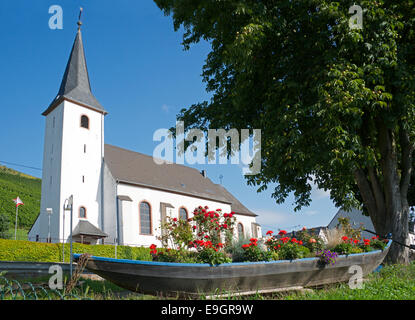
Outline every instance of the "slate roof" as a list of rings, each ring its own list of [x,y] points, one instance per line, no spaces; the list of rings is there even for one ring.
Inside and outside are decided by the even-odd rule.
[[[120,182],[135,185],[157,189],[196,197],[208,200],[213,200],[224,203],[231,204],[232,211],[241,214],[252,216],[257,216],[244,206],[231,194],[223,187],[212,182],[209,178],[205,177],[196,169],[182,165],[173,163],[160,165],[155,163],[152,156],[147,155],[106,144],[104,152],[104,159],[114,178]]]
[[[60,103],[65,99],[75,103],[77,103],[94,110],[106,114],[107,113],[91,92],[91,89],[88,72],[82,39],[81,29],[79,28],[76,36],[68,62],[65,71],[58,94],[48,107],[46,111],[41,114],[46,116],[49,113]]]
[[[73,237],[78,237],[82,235],[83,236],[100,237],[98,238],[108,237],[108,235],[92,224],[86,220],[80,220],[73,232]]]

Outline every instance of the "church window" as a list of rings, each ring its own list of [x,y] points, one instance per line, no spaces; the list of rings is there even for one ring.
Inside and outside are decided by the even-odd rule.
[[[241,239],[244,237],[244,228],[242,224],[243,223],[238,223],[237,227],[238,233],[238,238]]]
[[[81,124],[80,124],[82,128],[90,129],[89,128],[89,119],[86,115],[82,115],[81,118]]]
[[[82,207],[79,208],[79,218],[86,218],[86,208],[82,206]]]
[[[179,209],[179,219],[182,220],[187,220],[188,218],[188,214],[186,209],[182,207],[182,208]]]
[[[151,235],[151,208],[149,203],[145,202],[141,202],[140,205],[139,211],[140,229],[140,234],[147,235]]]

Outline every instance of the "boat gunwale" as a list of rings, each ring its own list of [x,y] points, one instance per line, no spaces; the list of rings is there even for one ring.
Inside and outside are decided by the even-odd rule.
[[[101,262],[108,262],[117,263],[132,264],[154,266],[182,267],[215,267],[213,268],[221,267],[244,266],[263,264],[287,263],[295,263],[303,261],[308,261],[319,260],[319,258],[317,257],[304,258],[291,260],[276,260],[268,261],[246,262],[239,262],[225,263],[216,265],[212,265],[207,263],[188,263],[166,262],[150,261],[138,260],[120,259],[104,257],[91,256],[89,259],[94,261]],[[389,240],[387,246],[382,250],[375,250],[367,252],[360,253],[356,253],[345,255],[338,255],[337,258],[341,258],[355,256],[376,254],[384,252],[386,250],[388,250],[393,240]],[[74,254],[74,258],[77,259],[83,254]]]

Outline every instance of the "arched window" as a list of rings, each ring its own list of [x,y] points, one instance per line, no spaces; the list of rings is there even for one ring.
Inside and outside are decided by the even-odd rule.
[[[140,205],[139,213],[140,227],[140,234],[147,235],[151,235],[151,208],[149,203],[145,202],[141,202]]]
[[[186,209],[182,207],[179,210],[179,219],[182,220],[187,220],[188,218],[188,214]]]
[[[89,119],[86,115],[82,115],[81,117],[80,126],[83,128],[89,129]]]
[[[238,238],[241,239],[244,237],[244,228],[242,224],[243,223],[238,223],[237,227],[238,233]]]
[[[79,218],[85,218],[87,217],[86,212],[87,214],[86,208],[82,206],[82,207],[79,208]]]

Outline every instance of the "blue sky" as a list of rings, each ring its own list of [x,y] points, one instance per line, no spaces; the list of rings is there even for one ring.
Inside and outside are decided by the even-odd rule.
[[[159,142],[153,141],[153,133],[159,128],[169,128],[175,125],[176,116],[181,109],[205,100],[209,100],[210,94],[206,92],[201,76],[203,65],[210,48],[208,43],[203,42],[192,47],[191,51],[184,51],[181,45],[182,31],[174,32],[171,16],[166,18],[152,0],[122,0],[118,1],[98,0],[79,1],[75,0],[32,1],[24,0],[1,0],[0,5],[0,37],[2,44],[0,57],[0,164],[5,161],[37,168],[42,168],[44,129],[45,118],[41,115],[57,93],[76,33],[79,7],[83,6],[83,39],[93,93],[108,112],[105,121],[105,141],[110,144],[151,155]],[[255,188],[247,186],[238,165],[217,165],[195,166],[207,170],[208,177],[215,183],[220,183],[219,176],[223,174],[223,185],[251,210],[259,215],[257,221],[263,225],[263,231],[327,225],[337,211],[329,197],[329,193],[314,188],[312,205],[294,214],[293,207],[293,197],[289,197],[285,204],[277,205],[271,197],[272,186],[265,192],[257,193]],[[48,11],[51,5],[60,5],[63,10],[63,30],[51,30],[48,23],[51,16]],[[29,174],[40,177],[42,171],[11,165],[7,166]]]

